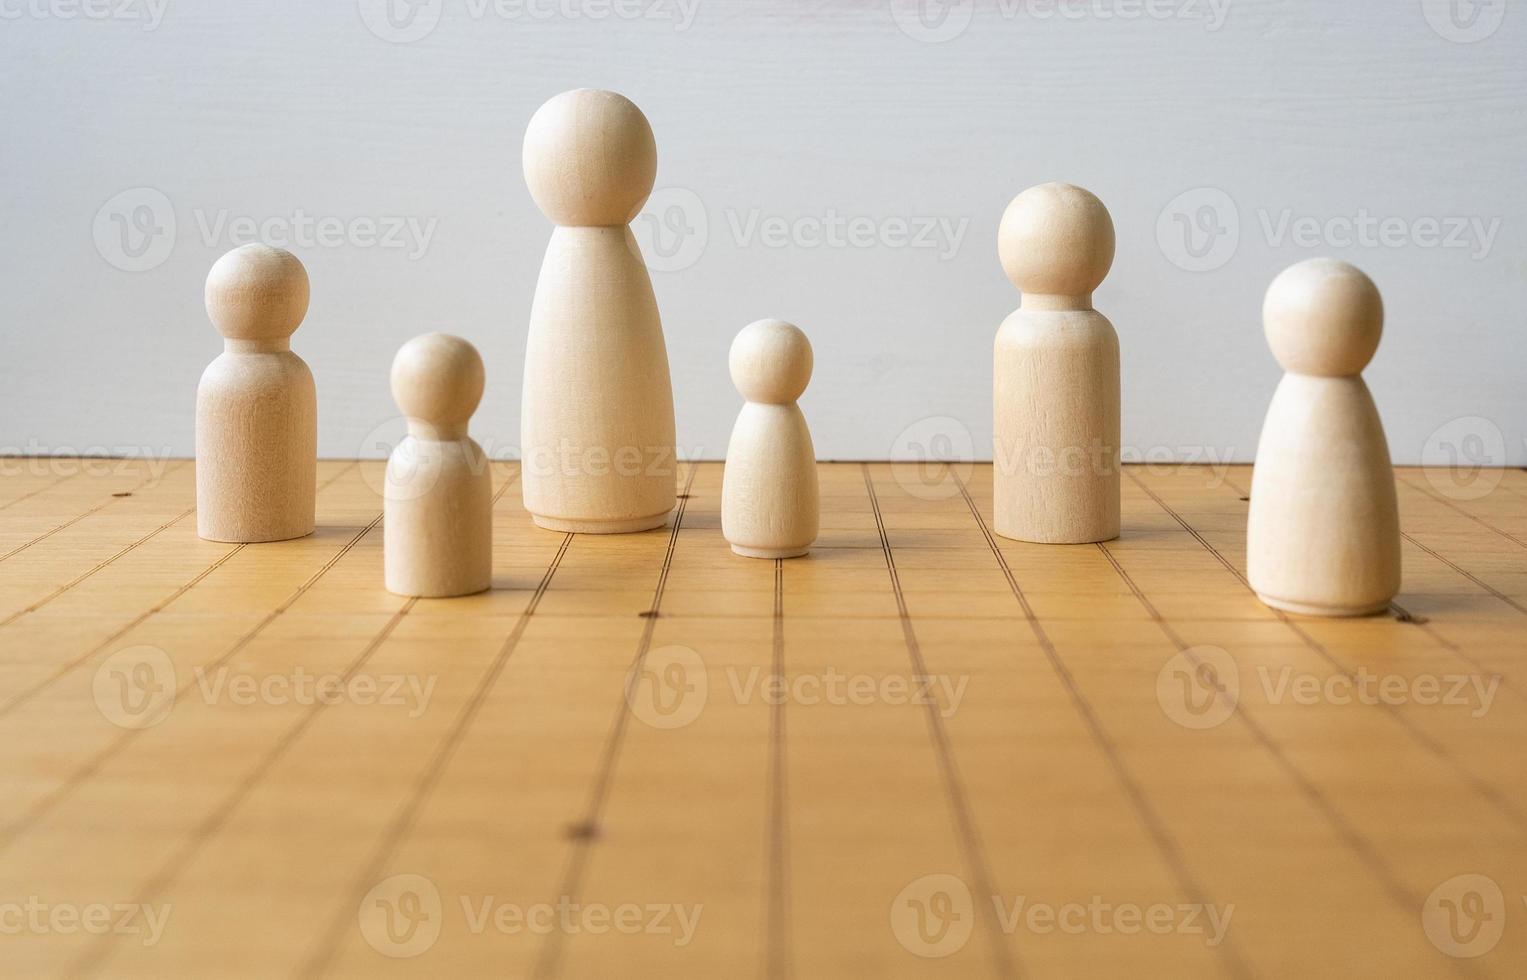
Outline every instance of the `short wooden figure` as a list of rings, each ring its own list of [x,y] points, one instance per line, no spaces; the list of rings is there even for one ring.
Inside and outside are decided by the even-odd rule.
[[[527,185],[539,208],[557,225],[547,249],[530,314],[521,415],[522,487],[525,506],[541,528],[580,533],[635,532],[663,526],[675,506],[677,467],[674,412],[668,362],[659,314],[648,271],[629,225],[650,195],[656,175],[656,145],[647,119],[632,102],[613,92],[582,89],[557,95],[538,110],[527,127],[523,157]]]
[[[478,593],[490,588],[492,569],[492,499],[490,469],[484,453],[468,433],[469,420],[481,401],[485,380],[483,361],[474,346],[461,338],[433,332],[410,340],[396,354],[391,373],[391,388],[397,404],[407,418],[408,434],[392,453],[387,464],[384,499],[384,559],[386,588],[395,594],[423,597],[449,597]]]
[[[1274,355],[1286,372],[1268,409],[1255,461],[1248,528],[1248,579],[1265,604],[1288,612],[1324,616],[1359,616],[1385,610],[1401,585],[1401,545],[1395,480],[1381,419],[1361,373],[1378,349],[1385,311],[1377,286],[1358,268],[1332,259],[1312,259],[1287,269],[1271,284],[1264,306],[1265,334]]]
[[[249,244],[228,252],[213,265],[206,282],[205,301],[210,319],[225,339],[225,350],[204,371],[196,394],[196,465],[198,534],[205,539],[223,542],[255,543],[295,538],[311,534],[315,525],[317,435],[315,383],[307,364],[290,349],[290,338],[303,320],[309,305],[309,279],[301,262],[288,251],[261,244]]]
[[[731,347],[728,361],[733,382],[746,401],[736,422],[727,451],[722,490],[722,529],[735,554],[751,558],[774,559],[804,556],[818,535],[820,506],[815,454],[809,429],[797,402],[809,383],[813,367],[813,352],[807,336],[795,326],[779,320],[761,320],[742,329]]]
[[[1010,203],[999,226],[999,258],[1009,278],[1022,292],[1021,306],[1002,323],[994,344],[994,521],[997,534],[1037,543],[1090,543],[1117,538],[1120,528],[1120,358],[1117,334],[1108,319],[1094,309],[1091,296],[1109,272],[1115,252],[1115,231],[1103,202],[1082,188],[1053,182],[1027,190]]]

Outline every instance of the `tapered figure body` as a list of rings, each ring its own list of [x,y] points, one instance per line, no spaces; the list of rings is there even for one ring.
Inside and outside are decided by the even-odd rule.
[[[231,250],[215,263],[206,281],[205,298],[209,317],[225,339],[225,351],[207,367],[198,385],[196,411],[197,533],[206,540],[252,543],[303,537],[314,530],[315,518],[317,440],[316,393],[313,377],[306,363],[290,350],[290,337],[305,317],[309,300],[309,281],[302,263],[289,252],[257,243]]]
[[[523,502],[538,525],[555,530],[589,533],[633,532],[663,526],[676,503],[675,425],[669,370],[660,319],[648,272],[629,226],[651,192],[656,172],[656,148],[648,121],[633,103],[613,92],[583,89],[557,95],[538,110],[527,128],[523,155],[527,184],[538,206],[557,225],[546,253],[530,315],[522,404]]]
[[[722,492],[722,530],[736,555],[767,559],[796,557],[807,554],[819,531],[819,492],[814,449],[809,429],[797,402],[809,382],[814,362],[810,342],[799,328],[779,320],[761,320],[741,330],[730,349],[729,364],[732,380],[746,401],[736,423],[727,449]]]
[[[492,535],[490,471],[483,451],[468,433],[468,424],[484,390],[484,365],[476,348],[461,338],[435,332],[409,341],[398,352],[391,371],[392,393],[408,421],[408,434],[388,459],[384,499],[384,550],[385,584],[388,591],[406,596],[447,597],[478,593],[491,587]]]
[[[1275,356],[1286,372],[1268,410],[1255,460],[1248,527],[1248,579],[1262,601],[1275,608],[1308,615],[1355,616],[1384,611],[1401,585],[1400,533],[1394,476],[1381,419],[1360,373],[1376,352],[1382,333],[1384,310],[1379,291],[1365,273],[1343,262],[1317,258],[1291,267],[1277,278],[1268,291],[1264,308],[1265,333]]]
[[[1006,274],[1022,292],[1021,306],[1002,323],[994,344],[994,528],[1001,536],[1038,543],[1089,543],[1117,538],[1120,526],[1120,361],[1117,334],[1108,319],[1092,308],[1092,294],[1108,274],[1114,255],[1116,234],[1103,202],[1078,186],[1051,183],[1023,192],[1008,206],[999,229],[999,255]]]

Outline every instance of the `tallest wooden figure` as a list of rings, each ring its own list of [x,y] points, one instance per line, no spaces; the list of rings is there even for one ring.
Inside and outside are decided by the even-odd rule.
[[[656,149],[651,127],[639,108],[620,94],[582,88],[555,96],[537,111],[526,130],[523,157],[527,185],[538,207],[557,225],[545,255],[530,315],[522,404],[522,486],[525,506],[541,528],[577,533],[623,533],[663,526],[676,503],[675,423],[669,370],[659,314],[646,266],[629,225],[651,194],[656,174]]]

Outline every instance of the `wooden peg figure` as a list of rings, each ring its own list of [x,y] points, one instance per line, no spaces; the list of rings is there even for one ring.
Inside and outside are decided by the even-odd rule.
[[[815,455],[809,428],[797,402],[809,383],[813,367],[813,351],[805,334],[795,326],[779,320],[761,320],[742,329],[730,349],[729,364],[732,380],[746,401],[736,422],[727,451],[722,489],[722,529],[735,554],[749,558],[776,559],[806,555],[819,530],[819,493]]]
[[[290,338],[305,317],[309,301],[309,279],[301,262],[288,251],[261,244],[249,244],[228,252],[213,265],[205,285],[205,302],[210,319],[225,339],[225,350],[204,371],[196,394],[196,465],[198,534],[206,540],[252,543],[298,538],[312,533],[315,523],[317,436],[315,384],[307,364],[290,349]]]
[[[1255,461],[1248,527],[1248,580],[1264,604],[1289,612],[1325,616],[1357,616],[1384,611],[1401,585],[1401,548],[1395,480],[1380,415],[1360,373],[1378,350],[1385,312],[1379,290],[1365,274],[1347,263],[1315,258],[1287,269],[1271,285],[1264,304],[1265,333],[1274,355],[1286,372],[1268,409]]]
[[[482,450],[468,434],[468,424],[483,395],[485,380],[483,361],[474,346],[461,338],[433,332],[410,340],[396,354],[391,373],[391,388],[397,404],[407,418],[408,434],[388,458],[384,499],[384,559],[386,588],[395,594],[423,597],[450,597],[479,593],[491,587],[492,508],[489,466]]]
[[[1091,298],[1110,270],[1115,251],[1115,231],[1107,209],[1094,194],[1069,184],[1051,183],[1026,190],[1009,204],[999,227],[999,257],[1010,280],[1022,291],[1021,306],[1002,323],[994,342],[994,527],[1001,536],[1037,543],[1089,543],[1117,538],[1120,528],[1120,360],[1117,334],[1108,319],[1094,309]]]
[[[523,158],[526,181],[537,206],[557,225],[548,245],[531,309],[525,362],[521,424],[522,486],[525,506],[540,527],[579,534],[636,532],[665,525],[676,502],[675,420],[668,362],[660,318],[647,268],[629,227],[652,191],[657,165],[654,135],[643,113],[623,95],[582,88],[555,96],[538,110],[526,129]]]

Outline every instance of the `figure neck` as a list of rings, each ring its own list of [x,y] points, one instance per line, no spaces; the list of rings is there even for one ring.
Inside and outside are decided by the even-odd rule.
[[[253,340],[247,339],[225,339],[225,351],[231,353],[276,353],[290,351],[290,337],[286,338]]]
[[[442,424],[433,424],[422,420],[410,418],[408,422],[408,434],[416,439],[426,441],[459,441],[467,438],[468,428],[467,422]]]
[[[1032,293],[1024,292],[1021,297],[1020,309],[1031,311],[1093,311],[1093,294],[1089,293],[1075,296]]]

